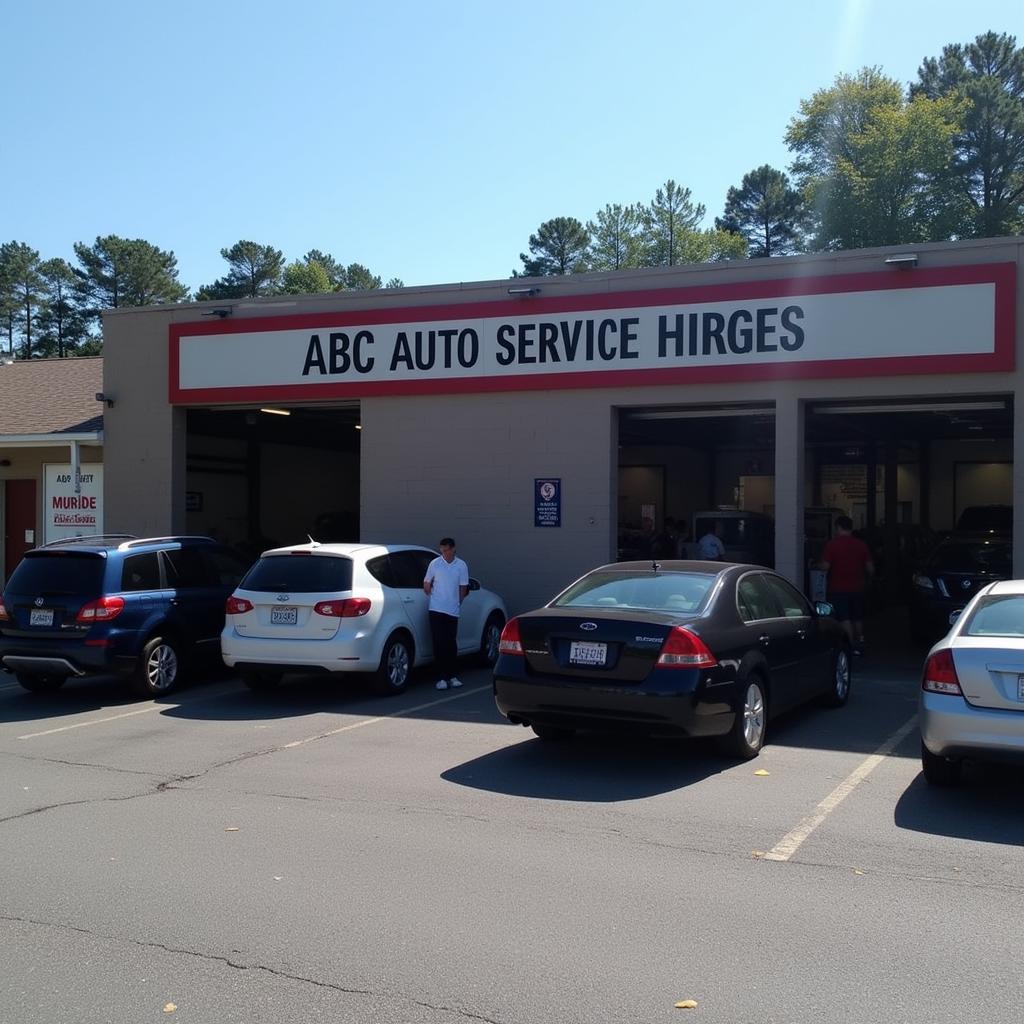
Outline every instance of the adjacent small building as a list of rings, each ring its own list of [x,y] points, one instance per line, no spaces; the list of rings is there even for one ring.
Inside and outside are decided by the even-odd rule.
[[[39,544],[69,536],[102,532],[104,528],[103,470],[103,391],[103,358],[96,357],[17,361],[0,357],[0,584],[7,578],[26,550]]]

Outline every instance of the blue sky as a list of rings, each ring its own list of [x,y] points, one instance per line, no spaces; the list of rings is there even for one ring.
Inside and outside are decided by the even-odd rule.
[[[1024,36],[1021,0],[905,0],[901,3],[862,0],[702,3],[643,0],[507,4],[394,0],[382,5],[311,0],[295,6],[251,0],[14,3],[0,13],[5,83],[0,97],[0,240],[27,241],[45,257],[73,257],[72,244],[106,234],[140,237],[176,253],[182,282],[194,289],[226,272],[219,250],[243,237],[276,246],[292,261],[314,246],[410,285],[507,278],[540,222],[562,214],[590,220],[606,203],[646,201],[671,177],[707,206],[707,226],[722,209],[727,189],[762,162],[786,169],[791,159],[782,138],[801,101],[839,74],[874,64],[906,84],[924,58],[990,29]]]

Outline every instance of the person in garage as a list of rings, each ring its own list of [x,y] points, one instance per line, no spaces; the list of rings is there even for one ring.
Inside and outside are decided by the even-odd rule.
[[[469,576],[467,563],[456,556],[455,541],[450,536],[440,540],[440,556],[431,561],[426,572],[423,585],[424,591],[429,597],[428,605],[435,660],[440,675],[436,685],[437,690],[462,687],[462,682],[455,676],[457,655],[457,635],[461,603],[469,593]]]
[[[835,521],[836,534],[823,548],[820,568],[827,573],[827,600],[833,605],[835,616],[843,626],[855,655],[862,655],[864,648],[864,620],[865,593],[868,581],[875,569],[869,548],[862,540],[853,535],[853,521],[847,516],[838,516]]]
[[[722,528],[720,522],[716,520],[698,542],[698,557],[703,560],[716,561],[723,560],[725,555],[725,547],[721,538]]]

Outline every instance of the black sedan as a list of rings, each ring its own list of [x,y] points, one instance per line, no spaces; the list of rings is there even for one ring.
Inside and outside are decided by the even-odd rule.
[[[494,671],[494,692],[498,708],[511,722],[531,727],[540,739],[562,739],[578,729],[636,729],[647,733],[691,737],[718,737],[727,753],[744,759],[756,756],[764,745],[769,717],[814,698],[836,708],[846,703],[852,681],[848,640],[826,604],[813,605],[783,577],[760,566],[698,561],[642,562],[607,564],[583,576],[545,606],[512,619],[505,626]]]
[[[912,638],[919,643],[932,644],[948,632],[951,623],[978,591],[993,581],[1012,579],[1012,548],[1008,538],[989,534],[953,534],[938,544],[914,575],[910,604],[910,621]]]

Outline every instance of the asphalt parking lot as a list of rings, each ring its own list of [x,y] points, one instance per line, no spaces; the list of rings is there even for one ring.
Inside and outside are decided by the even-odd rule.
[[[379,699],[360,687],[297,677],[271,695],[253,695],[231,676],[206,678],[159,702],[133,700],[112,681],[74,682],[49,697],[30,696],[0,671],[1,1021],[357,1022],[737,1022],[1018,1020],[1024,989],[1018,970],[1024,834],[1020,773],[977,769],[959,791],[931,791],[920,776],[915,722],[918,664],[912,660],[858,664],[851,703],[839,712],[810,708],[773,724],[763,755],[747,764],[723,761],[712,746],[589,737],[548,745],[496,715],[487,671],[466,669],[462,691],[438,693],[424,675],[401,698]]]

